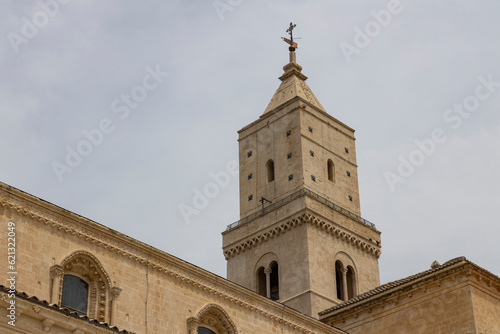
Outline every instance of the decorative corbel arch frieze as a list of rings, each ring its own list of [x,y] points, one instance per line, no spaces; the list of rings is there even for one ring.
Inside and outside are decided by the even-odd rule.
[[[353,245],[363,251],[379,259],[381,253],[380,248],[370,244],[354,235],[342,230],[327,222],[311,215],[312,214],[304,214],[289,220],[285,221],[270,229],[256,236],[253,236],[250,240],[246,240],[223,252],[226,259],[227,260],[232,257],[256,246],[264,242],[288,231],[304,223],[314,226],[333,236]]]
[[[237,334],[238,332],[235,325],[225,310],[221,307],[215,304],[208,304],[199,311],[196,317],[191,317],[187,319],[188,333],[191,334],[198,334],[198,327],[205,325],[216,329],[221,334]]]

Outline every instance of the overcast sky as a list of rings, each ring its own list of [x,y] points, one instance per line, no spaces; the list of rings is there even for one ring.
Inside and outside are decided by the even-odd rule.
[[[213,181],[210,174],[227,170],[227,164],[238,159],[237,131],[260,117],[280,83],[279,78],[288,59],[288,47],[281,39],[291,20],[297,25],[293,36],[301,37],[296,58],[308,80],[308,85],[329,114],[355,129],[362,216],[374,223],[382,233],[381,283],[391,281],[428,269],[435,259],[441,263],[461,255],[496,274],[500,274],[499,248],[500,228],[500,35],[500,0],[456,1],[288,1],[223,0],[217,1],[119,1],[63,0],[9,1],[0,3],[0,181],[100,223],[224,277],[226,276],[220,233],[239,217],[238,176],[232,176],[198,213],[183,219],[179,207],[193,206],[194,193]]]

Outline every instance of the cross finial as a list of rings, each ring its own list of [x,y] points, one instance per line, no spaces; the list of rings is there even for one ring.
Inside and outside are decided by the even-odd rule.
[[[290,37],[293,42],[293,30],[296,26],[296,24],[294,24],[291,22],[290,21],[290,25],[289,28],[285,31],[288,32],[290,35]]]
[[[294,24],[291,22],[290,21],[290,25],[286,31],[290,35],[290,39],[289,39],[282,37],[283,40],[290,45],[289,49],[291,52],[295,51],[296,48],[298,48],[297,43],[296,44],[293,40],[293,30],[296,26],[296,24]]]

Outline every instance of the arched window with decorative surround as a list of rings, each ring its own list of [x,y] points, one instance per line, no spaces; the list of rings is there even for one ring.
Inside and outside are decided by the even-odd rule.
[[[111,281],[108,275],[97,258],[90,253],[85,251],[76,251],[62,260],[60,265],[55,265],[51,267],[52,288],[51,295],[51,303],[56,304],[73,311],[79,314],[88,316],[89,318],[115,325],[116,307],[117,307],[116,300],[121,292],[120,288],[112,286]]]
[[[273,253],[269,252],[261,256],[257,262],[255,266],[255,291],[259,294],[265,297],[269,298],[273,300],[279,300],[280,296],[279,291],[280,281],[278,261],[278,257]]]
[[[273,182],[275,178],[275,174],[274,163],[272,159],[271,159],[266,163],[267,177],[267,183]]]
[[[187,320],[188,330],[189,334],[237,334],[238,332],[233,322],[225,310],[221,307],[215,304],[208,304],[203,309],[198,312],[197,316],[188,318]]]

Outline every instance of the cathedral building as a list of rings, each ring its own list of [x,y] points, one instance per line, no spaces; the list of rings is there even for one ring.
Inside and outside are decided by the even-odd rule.
[[[465,333],[500,334],[500,278],[462,257],[458,257],[443,264],[433,263],[429,270],[380,286],[378,259],[381,254],[381,233],[374,224],[361,217],[354,132],[352,128],[328,114],[308,86],[292,45],[281,83],[268,106],[258,119],[239,131],[240,220],[231,224],[222,233],[224,255],[227,261],[227,279],[223,278],[88,219],[0,182],[1,257],[0,267],[5,278],[0,284],[0,333],[66,334],[115,333],[168,334],[237,334],[286,333],[295,334],[352,333]]]

